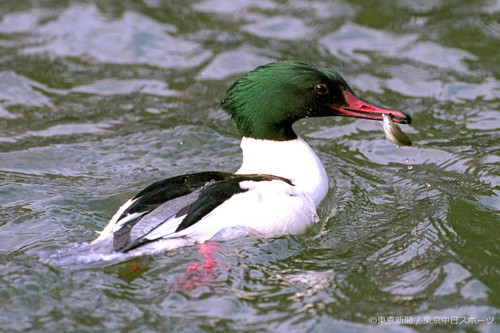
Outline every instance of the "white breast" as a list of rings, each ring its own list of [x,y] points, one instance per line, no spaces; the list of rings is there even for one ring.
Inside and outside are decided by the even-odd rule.
[[[241,142],[241,146],[243,154],[243,162],[236,174],[270,174],[287,178],[293,181],[296,189],[311,198],[313,202],[317,205],[322,201],[328,190],[328,179],[323,165],[311,147],[305,141],[300,138],[294,140],[282,141],[262,140],[244,137]]]

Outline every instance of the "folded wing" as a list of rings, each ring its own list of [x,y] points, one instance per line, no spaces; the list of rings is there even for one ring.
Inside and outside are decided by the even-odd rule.
[[[179,176],[156,182],[146,188],[131,199],[126,207],[119,213],[113,228],[113,245],[114,251],[126,252],[139,246],[159,239],[176,237],[177,233],[186,229],[200,221],[208,214],[236,194],[247,191],[246,187],[240,186],[241,182],[250,181],[260,182],[278,180],[293,186],[290,180],[284,178],[271,175],[254,174],[250,175],[243,175],[220,172],[203,172]]]

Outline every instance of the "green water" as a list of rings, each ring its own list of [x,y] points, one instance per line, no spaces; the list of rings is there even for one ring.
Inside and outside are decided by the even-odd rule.
[[[249,1],[35,1],[22,0],[0,2],[0,306],[0,332],[500,332],[499,146],[498,41],[500,34],[498,1]],[[405,129],[415,146],[398,148],[384,138],[381,123],[343,118],[310,119],[296,123],[296,130],[317,151],[331,179],[331,190],[319,210],[322,224],[305,235],[266,239],[242,238],[220,243],[214,258],[220,263],[212,279],[194,290],[178,291],[171,289],[191,264],[203,261],[195,246],[106,268],[94,269],[68,269],[41,263],[39,253],[94,239],[118,207],[128,198],[151,182],[182,173],[209,170],[234,171],[241,161],[237,128],[216,105],[236,76],[261,64],[284,59],[300,60],[338,69],[359,95],[375,103],[410,113],[415,121]]]

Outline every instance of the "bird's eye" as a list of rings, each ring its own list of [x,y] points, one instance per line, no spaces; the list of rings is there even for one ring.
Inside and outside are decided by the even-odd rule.
[[[326,94],[330,91],[329,90],[326,84],[321,83],[314,86],[314,89],[316,93],[320,95]]]

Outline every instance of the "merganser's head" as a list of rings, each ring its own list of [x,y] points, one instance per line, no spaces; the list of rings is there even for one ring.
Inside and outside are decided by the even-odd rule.
[[[292,128],[292,124],[299,119],[309,117],[338,116],[345,116],[377,120],[382,120],[382,114],[388,114],[394,122],[409,124],[411,120],[410,116],[402,112],[379,107],[365,101],[357,96],[342,77],[336,71],[301,62],[283,61],[259,67],[254,70],[243,75],[230,87],[221,103],[222,109],[226,111],[236,123],[242,136],[254,138],[281,141],[298,138]]]

